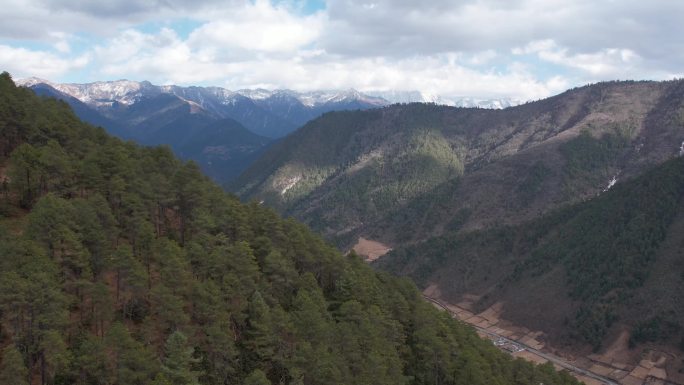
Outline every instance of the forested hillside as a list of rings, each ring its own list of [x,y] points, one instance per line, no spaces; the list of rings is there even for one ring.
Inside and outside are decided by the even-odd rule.
[[[550,364],[539,367],[506,356],[466,327],[426,304],[410,282],[373,271],[355,255],[344,256],[294,220],[282,220],[272,210],[255,204],[244,205],[209,181],[194,164],[177,161],[168,148],[145,148],[107,136],[104,131],[78,121],[65,102],[35,96],[30,90],[15,87],[7,72],[0,76],[0,320],[0,384],[174,384],[556,384],[577,383],[568,374],[555,372]]]
[[[615,179],[619,183],[629,179],[679,153],[684,137],[684,80],[664,82],[605,82],[577,88],[547,99],[501,110],[450,107],[425,104],[394,105],[379,110],[329,113],[309,123],[265,152],[232,186],[241,197],[260,201],[303,221],[342,247],[351,247],[360,236],[382,242],[394,247],[412,243],[456,229],[468,231],[499,225],[521,223],[568,203],[575,203],[596,196]]]
[[[684,288],[684,157],[678,157],[646,172],[643,176],[616,186],[592,200],[570,206],[518,226],[500,226],[485,230],[465,233],[452,232],[406,248],[398,249],[377,261],[382,269],[413,277],[422,287],[436,283],[444,297],[456,303],[466,294],[479,296],[474,308],[481,311],[497,302],[504,303],[504,317],[527,327],[545,331],[558,346],[588,344],[598,351],[603,345],[609,332],[619,325],[628,326],[631,346],[653,343],[684,351],[684,309],[680,304]]]

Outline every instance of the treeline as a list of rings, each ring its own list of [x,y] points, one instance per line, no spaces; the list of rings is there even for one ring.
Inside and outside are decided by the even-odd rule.
[[[184,385],[213,384],[576,384],[568,374],[556,372],[550,365],[539,367],[506,356],[466,327],[425,303],[411,282],[373,271],[355,255],[343,256],[296,221],[280,219],[274,212],[256,204],[244,205],[205,178],[194,163],[182,163],[166,148],[144,148],[109,137],[102,130],[79,122],[65,103],[37,97],[26,89],[16,88],[8,73],[0,74],[0,167],[3,183],[0,218],[0,384]]]

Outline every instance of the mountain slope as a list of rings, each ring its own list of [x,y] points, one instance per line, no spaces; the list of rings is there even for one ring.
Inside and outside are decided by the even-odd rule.
[[[73,110],[76,115],[82,120],[96,126],[106,127],[113,135],[119,135],[122,130],[119,124],[101,114],[94,109],[74,97],[61,92],[50,86],[44,83],[37,83],[30,87],[37,95],[49,97],[65,101]]]
[[[312,122],[271,148],[231,186],[243,198],[261,200],[282,212],[303,220],[342,246],[350,247],[359,235],[380,240],[393,246],[414,242],[456,227],[465,230],[487,227],[497,223],[519,223],[566,203],[578,202],[601,193],[612,179],[626,180],[678,153],[682,140],[684,81],[670,82],[610,82],[578,88],[548,99],[502,110],[469,109],[420,104],[398,105],[370,111],[330,113]]]
[[[30,88],[40,95],[53,97],[66,101],[80,118],[92,124],[106,128],[109,133],[123,139],[129,139],[145,145],[169,145],[175,153],[185,159],[192,159],[198,162],[203,171],[220,183],[224,183],[239,175],[266,146],[271,140],[248,131],[237,122],[228,118],[219,118],[210,111],[171,93],[152,92],[128,95],[123,91],[126,87],[112,91],[114,95],[81,91],[80,96],[92,103],[89,105],[44,83],[35,83]],[[114,96],[120,97],[121,102],[109,98]]]
[[[0,204],[0,345],[0,378],[9,383],[80,384],[368,384],[459,384],[486,383],[509,384],[577,384],[567,373],[556,373],[551,365],[536,367],[505,355],[466,327],[426,304],[410,283],[373,271],[355,255],[344,257],[296,221],[279,219],[271,210],[255,205],[243,205],[201,175],[193,163],[181,163],[165,148],[144,148],[109,137],[101,130],[80,122],[63,102],[35,97],[29,90],[15,87],[8,73],[0,74],[0,161],[4,181]]]
[[[236,177],[255,159],[265,150],[271,141],[270,139],[253,133],[236,121],[228,118],[211,123],[192,133],[178,146],[175,152],[183,159],[192,159],[203,165],[202,169],[204,173],[216,180],[221,181],[231,180]]]
[[[684,340],[684,315],[679,295],[684,289],[684,158],[678,157],[647,171],[641,176],[618,185],[596,198],[552,212],[537,219],[514,226],[499,226],[480,231],[461,233],[451,232],[408,247],[396,249],[377,261],[379,268],[412,277],[423,287],[430,285],[438,287],[442,297],[457,304],[467,297],[476,298],[472,305],[473,311],[479,312],[497,303],[503,305],[502,317],[531,329],[544,331],[555,346],[588,344],[598,351],[610,335],[627,327],[632,345],[648,344],[665,347],[677,353],[679,342]]]

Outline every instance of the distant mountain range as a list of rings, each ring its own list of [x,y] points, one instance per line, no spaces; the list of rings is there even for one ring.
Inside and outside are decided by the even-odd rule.
[[[432,103],[446,106],[472,108],[501,109],[523,104],[521,100],[508,98],[485,98],[463,97],[446,97],[438,95],[429,94],[418,91],[371,91],[365,93],[368,95],[379,97],[389,102],[389,104],[404,103]]]
[[[187,104],[191,113],[206,115],[217,120],[227,118],[235,120],[256,134],[271,138],[278,138],[286,135],[313,118],[329,111],[347,109],[366,109],[387,105],[388,101],[379,97],[364,95],[354,90],[336,91],[319,91],[303,93],[287,90],[272,91],[261,89],[233,91],[218,87],[183,87],[171,85],[158,86],[146,81],[140,82],[125,80],[79,84],[60,84],[37,78],[29,78],[16,82],[20,85],[33,88],[52,88],[56,92],[73,98],[95,110],[105,117],[115,121],[121,121],[121,115],[130,115],[130,111],[141,104],[148,104],[159,105],[161,100],[176,100]],[[135,125],[138,121],[129,119],[126,123]],[[134,132],[137,127],[127,127]],[[144,109],[149,111],[149,106]]]
[[[417,92],[381,92],[365,94],[355,90],[298,92],[289,90],[248,89],[233,91],[218,87],[183,87],[172,85],[158,86],[146,81],[139,82],[124,80],[76,84],[62,84],[36,78],[18,80],[19,85],[33,89],[38,94],[65,100],[84,121],[103,127],[116,136],[148,145],[168,144],[180,157],[196,160],[207,174],[221,183],[229,182],[239,175],[272,141],[285,136],[311,120],[327,112],[343,110],[363,110],[381,107],[394,103],[425,102],[472,107],[499,108],[510,106],[513,102],[505,100],[446,99]]]
[[[365,109],[378,107],[388,104],[384,99],[363,95],[355,91],[296,93],[292,91],[245,90],[234,92],[219,87],[195,87],[157,86],[147,82],[119,81],[82,84],[57,84],[43,79],[29,78],[17,83],[30,88],[39,94],[65,100],[84,121],[103,127],[113,135],[147,145],[167,144],[182,158],[196,160],[207,174],[222,183],[232,180],[257,157],[260,152],[274,140],[288,134],[309,120],[329,111],[347,109]]]

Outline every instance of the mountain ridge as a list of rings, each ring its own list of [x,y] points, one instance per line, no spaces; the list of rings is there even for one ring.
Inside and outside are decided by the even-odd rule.
[[[513,221],[533,215],[564,202],[578,201],[599,194],[615,176],[618,183],[677,153],[682,139],[678,107],[684,99],[684,82],[609,82],[574,89],[553,97],[503,110],[470,109],[421,104],[396,105],[368,111],[331,113],[311,122],[273,147],[230,187],[244,198],[261,200],[290,215],[295,215],[349,248],[358,234],[390,243],[419,238],[422,232],[397,231],[397,223],[409,223],[412,218],[433,215],[432,219],[420,222],[430,226],[424,233],[447,225],[449,215],[454,216],[458,207],[471,209],[465,229],[479,228],[489,221]],[[404,216],[400,211],[415,205],[415,214],[407,215],[408,222],[399,219]],[[434,204],[454,198],[445,211]],[[282,187],[297,179],[296,184],[283,193]],[[535,180],[525,177],[532,170],[538,174]],[[489,200],[480,197],[496,193],[497,199]],[[421,200],[423,194],[442,194]],[[348,191],[351,195],[343,196],[335,191]],[[387,216],[395,210],[399,216]]]
[[[399,103],[432,103],[460,107],[474,107],[494,109],[500,109],[522,104],[520,100],[508,98],[489,98],[461,96],[457,97],[448,97],[426,93],[419,91],[358,91],[352,88],[344,90],[330,90],[298,91],[287,89],[279,89],[269,90],[260,88],[252,89],[241,89],[232,91],[221,87],[213,86],[202,87],[198,86],[154,85],[148,81],[137,82],[124,79],[112,81],[101,81],[89,83],[58,83],[43,79],[34,77],[16,80],[18,85],[30,87],[34,85],[43,83],[51,86],[86,103],[105,105],[115,102],[127,104],[132,104],[145,92],[159,92],[172,93],[179,96],[193,90],[197,91],[204,90],[211,91],[220,100],[227,102],[237,94],[258,102],[283,95],[293,97],[307,107],[317,107],[328,103],[346,100],[357,100],[369,105],[380,106]],[[190,97],[197,103],[196,97]]]

